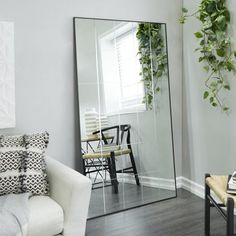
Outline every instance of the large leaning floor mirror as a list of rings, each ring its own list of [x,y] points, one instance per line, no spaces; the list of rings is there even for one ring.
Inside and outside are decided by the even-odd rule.
[[[160,23],[136,22],[79,18],[74,18],[75,40],[80,119],[81,155],[83,166],[83,174],[90,178],[92,182],[92,192],[88,217],[92,218],[155,202],[176,197],[176,184],[174,158],[171,110],[167,44],[166,24]]]

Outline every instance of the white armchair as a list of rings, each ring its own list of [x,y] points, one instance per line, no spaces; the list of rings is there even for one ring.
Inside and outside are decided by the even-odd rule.
[[[86,177],[59,162],[49,157],[46,158],[48,176],[50,185],[50,197],[41,196],[37,197],[32,197],[30,200],[30,214],[28,236],[51,236],[59,234],[66,236],[85,236],[86,224],[91,192],[91,181]]]

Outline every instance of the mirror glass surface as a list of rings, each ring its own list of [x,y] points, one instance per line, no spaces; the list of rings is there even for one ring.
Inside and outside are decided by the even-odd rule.
[[[135,22],[79,18],[75,18],[74,23],[79,102],[82,155],[84,166],[84,174],[91,179],[93,186],[88,217],[91,218],[166,199],[176,197],[176,188],[173,150],[170,99],[166,29],[166,25],[159,23]]]

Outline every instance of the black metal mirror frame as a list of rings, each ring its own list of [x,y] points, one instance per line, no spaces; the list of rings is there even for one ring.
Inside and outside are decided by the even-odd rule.
[[[151,201],[151,202],[132,207],[129,207],[125,209],[119,210],[112,212],[89,218],[87,219],[89,220],[109,215],[141,207],[155,203],[156,203],[176,198],[177,196],[177,189],[176,176],[175,155],[174,142],[173,129],[172,110],[170,81],[169,62],[169,55],[167,37],[167,25],[166,23],[154,22],[147,22],[150,23],[159,23],[164,25],[165,27],[165,32],[166,50],[167,54],[168,70],[167,74],[168,78],[168,84],[169,102],[170,116],[171,134],[172,152],[173,162],[174,176],[175,192],[175,196],[155,201]],[[147,21],[143,21],[137,20],[138,21],[131,20],[127,20],[107,19],[99,18],[79,17],[75,17],[73,18],[74,40],[74,50],[75,64],[76,70],[75,68],[76,84],[76,95],[78,99],[76,103],[78,102],[78,129],[77,129],[79,133],[78,135],[79,139],[79,148],[81,148],[81,142],[80,125],[80,121],[79,116],[80,118],[79,99],[79,90],[78,83],[79,85],[78,70],[77,65],[78,61],[77,56],[76,33],[76,19],[82,19],[101,20],[105,20],[123,22],[133,22],[142,23]],[[82,154],[81,152],[79,158],[82,160]],[[81,162],[79,161],[80,164],[82,164],[82,161]],[[82,170],[79,171],[82,172]]]

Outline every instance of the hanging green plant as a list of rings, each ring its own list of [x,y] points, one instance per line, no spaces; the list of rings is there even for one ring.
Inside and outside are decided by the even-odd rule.
[[[138,50],[139,58],[142,70],[139,75],[142,75],[145,91],[143,101],[146,105],[148,110],[153,110],[153,100],[155,93],[158,93],[161,89],[158,82],[163,76],[167,74],[167,57],[165,45],[164,40],[162,33],[162,24],[158,23],[140,23],[136,34],[139,44]]]
[[[231,73],[235,74],[236,70],[235,66],[235,62],[236,52],[232,48],[231,38],[228,29],[230,21],[230,13],[226,5],[226,0],[202,0],[197,11],[192,14],[188,14],[188,10],[185,8],[182,9],[183,13],[182,17],[180,19],[180,23],[184,24],[187,18],[192,16],[198,19],[201,23],[201,27],[200,31],[194,33],[195,37],[199,40],[199,47],[194,50],[200,52],[199,62],[201,62],[205,65],[203,67],[207,74],[205,81],[206,90],[203,93],[203,99],[207,99],[213,107],[220,107],[224,111],[229,111],[230,108],[223,102],[222,95],[222,91],[230,91],[230,85],[227,79],[227,73]]]

